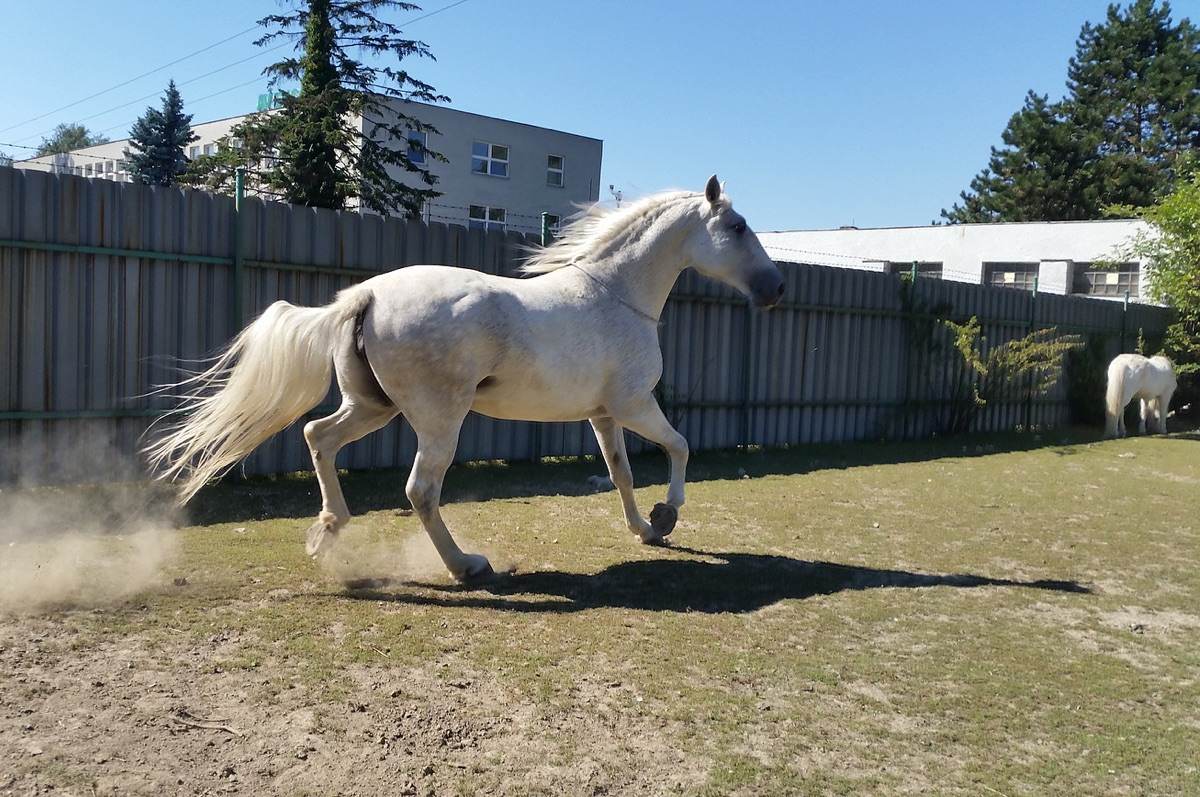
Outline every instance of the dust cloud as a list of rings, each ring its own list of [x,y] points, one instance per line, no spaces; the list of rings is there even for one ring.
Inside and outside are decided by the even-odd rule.
[[[348,586],[381,586],[406,582],[427,583],[443,583],[451,581],[446,568],[427,534],[422,530],[373,532],[353,522],[338,534],[339,540],[331,549],[318,555],[317,562],[327,576]],[[515,564],[497,560],[495,552],[478,546],[461,534],[455,533],[455,538],[462,550],[487,556],[496,572],[509,572],[515,568]]]
[[[160,584],[163,569],[176,551],[177,511],[172,490],[147,482],[131,456],[116,453],[106,439],[75,439],[68,449],[75,465],[101,463],[104,469],[88,474],[93,480],[102,472],[105,483],[44,484],[48,479],[44,466],[35,486],[27,476],[36,469],[20,466],[7,456],[0,464],[0,476],[16,478],[16,483],[0,481],[0,616],[112,605]],[[63,467],[54,474],[59,482],[70,482],[86,475],[82,468],[73,473]],[[26,446],[21,450],[22,465],[29,466],[36,457],[37,450]],[[61,452],[55,457],[60,463],[65,457]]]

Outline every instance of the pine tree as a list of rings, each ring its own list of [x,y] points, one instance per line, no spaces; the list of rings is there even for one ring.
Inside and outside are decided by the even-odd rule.
[[[338,209],[354,205],[380,213],[419,214],[424,202],[440,194],[433,189],[437,179],[425,165],[413,161],[409,155],[419,149],[425,160],[446,161],[442,155],[409,140],[409,131],[436,132],[436,128],[404,112],[393,100],[433,102],[449,101],[401,66],[405,58],[433,56],[425,43],[403,38],[401,28],[378,18],[380,11],[418,11],[419,6],[395,0],[292,0],[293,12],[269,16],[258,22],[270,31],[255,43],[261,46],[282,37],[296,40],[297,55],[266,67],[272,90],[289,81],[299,81],[298,93],[280,92],[278,109],[252,115],[230,132],[230,140],[241,143],[240,155],[227,146],[219,156],[198,159],[188,174],[189,183],[229,192],[235,167],[244,165],[251,177],[251,187],[293,203]],[[391,60],[370,66],[352,57],[355,51]]]
[[[973,179],[969,191],[961,194],[961,204],[941,215],[955,223],[976,222],[1082,219],[1095,217],[1099,210],[1096,188],[1089,183],[1089,148],[1087,140],[1074,126],[1062,119],[1061,104],[1050,104],[1047,97],[1030,92],[1022,109],[1012,116],[1002,136],[1005,147],[992,149],[988,168]]]
[[[182,97],[171,79],[163,97],[161,110],[150,107],[134,124],[130,132],[130,143],[134,151],[125,150],[124,156],[128,163],[128,169],[135,179],[146,184],[161,185],[173,185],[187,169],[189,163],[184,151],[187,145],[198,138],[193,132],[191,126],[192,115],[184,114]]]
[[[1068,95],[1058,104],[1030,92],[1022,109],[1011,118],[1003,136],[1004,148],[993,148],[989,166],[972,180],[970,190],[960,194],[961,202],[941,215],[951,222],[1093,219],[1103,217],[1110,206],[1145,207],[1170,190],[1175,181],[1178,156],[1200,145],[1200,36],[1187,18],[1174,25],[1168,4],[1137,0],[1125,8],[1110,4],[1103,24],[1084,23],[1068,68]]]

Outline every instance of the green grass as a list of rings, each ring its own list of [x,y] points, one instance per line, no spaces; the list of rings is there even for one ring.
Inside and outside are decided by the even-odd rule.
[[[362,742],[342,733],[346,700],[380,700],[361,680],[414,673],[443,712],[487,727],[517,717],[510,733],[536,747],[474,754],[465,769],[442,772],[453,754],[430,753],[439,769],[425,780],[439,793],[554,792],[543,780],[512,787],[514,772],[530,767],[595,767],[586,789],[634,793],[760,794],[865,792],[1147,794],[1198,793],[1200,637],[1200,440],[1186,435],[1099,442],[1076,433],[697,455],[689,472],[688,501],[669,549],[638,546],[623,527],[615,493],[588,495],[584,478],[603,469],[596,461],[455,467],[448,478],[444,516],[461,538],[514,571],[479,589],[458,588],[435,569],[412,569],[397,552],[420,532],[417,518],[401,516],[403,473],[379,472],[344,475],[350,507],[363,510],[341,542],[356,554],[355,574],[378,582],[351,590],[303,556],[303,533],[318,504],[310,476],[230,482],[202,492],[165,578],[187,578],[187,587],[163,586],[119,607],[43,617],[64,634],[54,653],[62,662],[128,639],[173,679],[232,679],[263,712],[294,703],[295,689],[308,689],[325,736],[352,751]],[[643,511],[661,498],[664,463],[657,456],[634,461]],[[507,701],[494,711],[466,706],[476,696]],[[180,651],[209,649],[196,670]],[[574,769],[562,791],[586,791]],[[70,755],[53,765],[70,772]]]

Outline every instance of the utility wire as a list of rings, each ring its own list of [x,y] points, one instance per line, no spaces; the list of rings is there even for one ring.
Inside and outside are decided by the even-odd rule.
[[[161,66],[81,99],[40,115],[2,129],[0,133],[6,132],[78,105],[149,76],[253,31],[259,28],[257,24],[228,37]],[[248,57],[231,63],[177,84],[179,86],[186,85],[246,62],[262,55],[290,45],[294,46],[294,41],[289,40]],[[406,21],[403,25],[407,26],[449,10],[468,2],[468,0],[457,0],[454,2]],[[160,92],[154,93],[84,118],[77,121],[84,121],[157,97]],[[52,133],[52,129],[38,134],[23,137],[18,140],[25,141]]]
[[[284,47],[291,46],[293,42],[285,42],[274,47],[263,50],[252,55],[176,84],[178,86],[185,86],[247,62]],[[121,109],[158,97],[162,91],[157,91],[153,93],[77,120],[81,122],[96,118]],[[24,141],[45,136],[54,130],[50,129],[38,134],[23,137],[19,140]],[[261,76],[254,80],[260,80]]]
[[[28,119],[0,130],[0,133],[6,132],[63,111],[118,89],[210,50],[220,45],[240,37],[257,29],[258,25],[256,24],[235,34],[155,68],[129,79],[45,113]]]

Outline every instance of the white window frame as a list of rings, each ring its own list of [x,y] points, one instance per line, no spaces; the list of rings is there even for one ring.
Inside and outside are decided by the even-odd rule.
[[[547,226],[550,232],[557,235],[559,233],[561,226],[561,216],[558,214],[547,212],[546,213],[548,225]]]
[[[471,174],[493,177],[503,179],[508,179],[510,174],[511,154],[511,147],[505,144],[501,144],[480,140],[475,140],[472,145],[471,162]],[[483,145],[487,150],[487,156],[476,154],[476,145]],[[503,164],[503,174],[497,174],[492,171],[495,164]],[[506,157],[501,158],[496,155],[496,147],[503,148]],[[477,162],[485,167],[481,170],[476,168]]]
[[[213,155],[217,155],[218,149],[217,144],[213,143],[203,145],[203,154],[207,156]]]
[[[565,187],[565,157],[560,155],[552,154],[547,154],[546,179],[547,185],[551,187],[561,188]],[[555,168],[551,166],[551,158],[557,158],[559,162],[559,167]],[[551,177],[557,175],[558,182],[553,182]]]
[[[201,149],[199,145],[191,145],[189,148],[189,152],[188,156],[190,160],[193,160],[200,156],[201,152]]]
[[[407,155],[411,162],[417,164],[424,164],[426,160],[426,155],[425,151],[428,146],[428,132],[409,129],[406,134],[406,141],[408,142]],[[421,149],[419,150],[414,149],[413,144],[419,142]]]
[[[468,229],[480,229],[485,231],[498,230],[503,233],[507,230],[506,221],[506,209],[501,207],[482,205],[469,205],[468,210]]]

